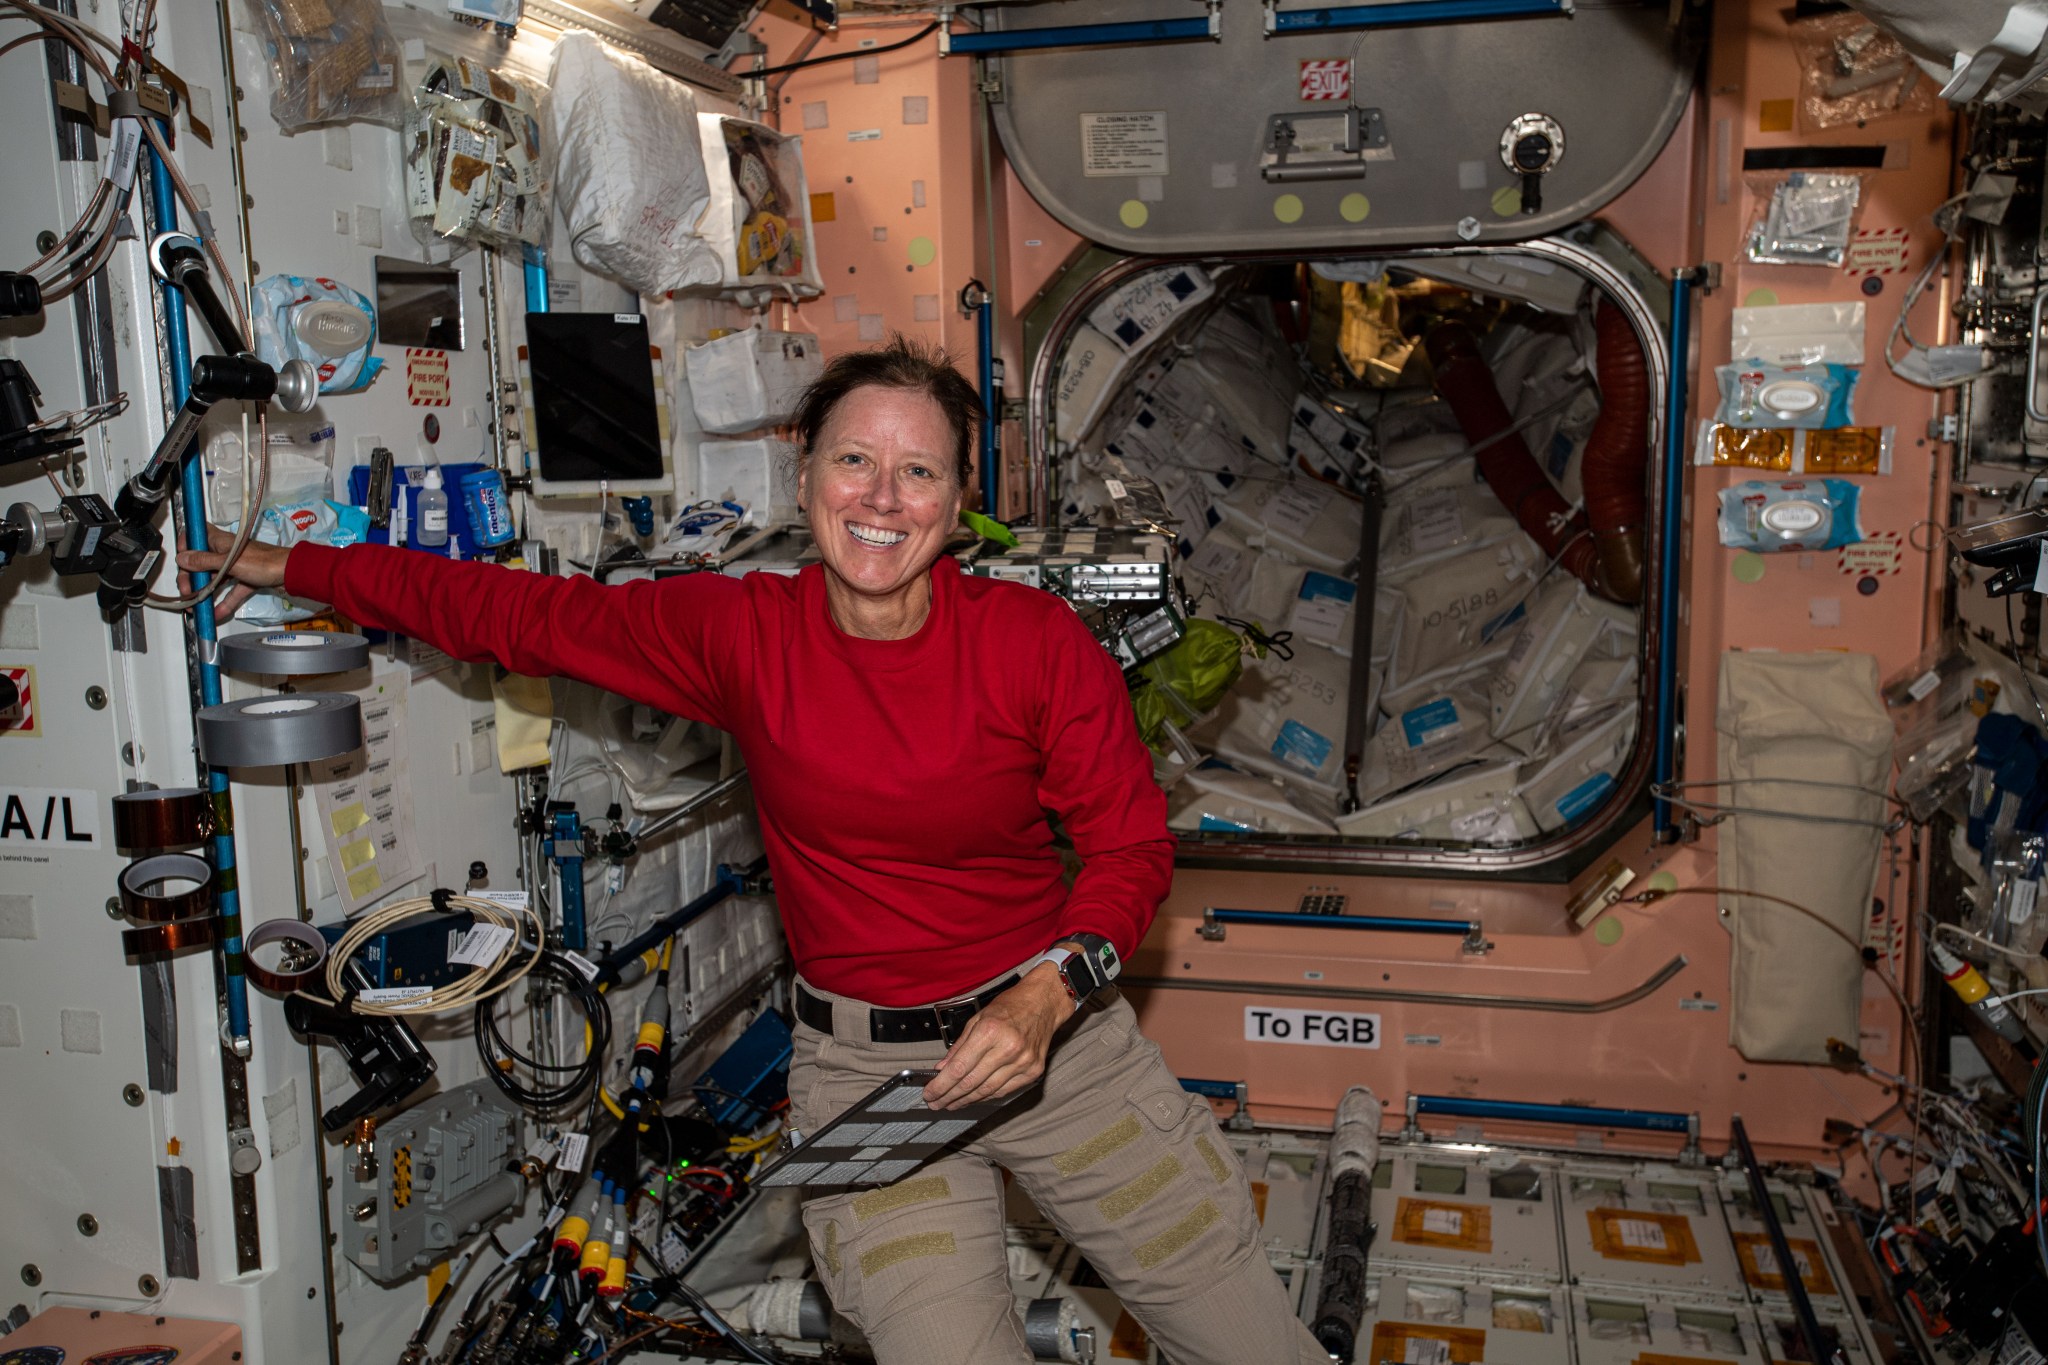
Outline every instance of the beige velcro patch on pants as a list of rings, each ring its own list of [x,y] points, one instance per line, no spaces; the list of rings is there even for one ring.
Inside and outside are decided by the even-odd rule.
[[[859,1265],[864,1278],[907,1260],[932,1256],[950,1256],[956,1254],[955,1235],[949,1231],[935,1231],[899,1238],[883,1243],[863,1253]]]
[[[1217,1183],[1224,1183],[1229,1179],[1230,1171],[1225,1161],[1206,1136],[1198,1136],[1195,1140],[1195,1146]]]
[[[1098,1200],[1098,1208],[1106,1221],[1115,1222],[1142,1207],[1184,1171],[1183,1165],[1177,1157],[1168,1154],[1137,1178]]]
[[[1100,1162],[1139,1138],[1142,1132],[1138,1119],[1132,1115],[1127,1115],[1116,1123],[1076,1147],[1053,1158],[1053,1165],[1060,1175],[1070,1177]]]
[[[1213,1201],[1205,1199],[1186,1217],[1164,1232],[1137,1247],[1134,1254],[1139,1267],[1149,1270],[1185,1247],[1207,1228],[1222,1218],[1221,1211]]]
[[[822,1253],[829,1272],[836,1275],[840,1272],[841,1265],[838,1253],[839,1229],[836,1221],[827,1221],[824,1228]]]
[[[951,1198],[950,1186],[945,1176],[930,1176],[880,1188],[856,1197],[851,1204],[857,1220],[864,1221],[896,1209],[920,1203]]]

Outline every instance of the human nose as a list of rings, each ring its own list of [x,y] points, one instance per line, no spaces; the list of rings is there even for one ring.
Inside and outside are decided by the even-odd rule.
[[[897,511],[903,506],[903,499],[895,478],[886,472],[867,481],[862,502],[877,512],[884,513]]]

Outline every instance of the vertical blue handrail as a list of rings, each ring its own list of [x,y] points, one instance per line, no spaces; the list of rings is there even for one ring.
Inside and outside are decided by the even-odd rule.
[[[1000,484],[1000,472],[997,466],[998,400],[995,389],[994,320],[991,296],[984,289],[977,313],[977,330],[979,354],[979,386],[984,409],[982,420],[981,447],[982,513],[991,518],[999,517],[998,501]]]
[[[1692,272],[1685,268],[1673,274],[1668,344],[1670,358],[1663,435],[1658,593],[1658,647],[1656,663],[1656,732],[1653,767],[1653,826],[1660,839],[1673,833],[1672,806],[1665,794],[1676,777],[1677,747],[1678,610],[1681,570],[1680,544],[1683,524],[1685,429],[1687,403]]]
[[[227,771],[217,767],[208,770],[208,785],[216,812],[216,831],[212,839],[220,942],[225,978],[228,1027],[233,1050],[239,1055],[248,1054],[250,1033],[237,883],[232,802]],[[190,388],[191,350],[183,291],[167,281],[160,281],[174,410],[184,404]],[[209,548],[202,469],[190,450],[179,453],[185,544],[192,550]],[[200,643],[199,677],[202,706],[218,705],[222,699],[220,672],[213,659],[212,643],[218,638],[212,601],[200,601],[194,609],[194,631]],[[152,236],[179,229],[176,202],[169,169],[152,147],[145,144],[150,173]],[[205,586],[211,574],[193,574],[194,589]],[[233,287],[231,280],[219,282],[223,291]]]
[[[526,311],[530,313],[550,313],[549,279],[544,248],[528,246],[523,249],[522,261]]]

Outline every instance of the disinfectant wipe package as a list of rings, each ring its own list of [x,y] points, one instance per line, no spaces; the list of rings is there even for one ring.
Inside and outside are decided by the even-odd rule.
[[[1734,549],[1760,551],[1810,551],[1836,549],[1864,539],[1858,511],[1859,488],[1848,480],[1827,478],[1768,482],[1749,480],[1720,491],[1719,533],[1722,544]]]
[[[260,359],[277,369],[293,359],[307,360],[318,373],[322,394],[347,392],[368,386],[384,363],[368,354],[375,337],[375,311],[367,299],[355,290],[332,279],[277,275],[258,281],[253,316],[256,350]]]
[[[1721,396],[1715,420],[1735,427],[1821,429],[1853,425],[1852,396],[1859,372],[1850,366],[1829,363],[1783,366],[1753,359],[1715,368]]]

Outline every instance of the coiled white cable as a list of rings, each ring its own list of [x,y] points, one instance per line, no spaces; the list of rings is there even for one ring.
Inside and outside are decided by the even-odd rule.
[[[373,1015],[410,1015],[443,1013],[472,1008],[479,1001],[504,990],[528,974],[540,953],[521,949],[522,935],[536,944],[545,942],[545,929],[537,913],[529,906],[521,906],[516,914],[502,903],[481,898],[451,895],[445,898],[445,907],[433,897],[414,897],[374,910],[354,921],[326,957],[325,983],[333,1001],[346,1001],[352,1012]],[[511,935],[493,958],[456,981],[421,989],[419,994],[402,999],[368,1001],[360,993],[351,998],[343,973],[348,963],[368,941],[406,919],[440,912],[444,909],[469,911],[477,925],[496,925],[510,930]]]

